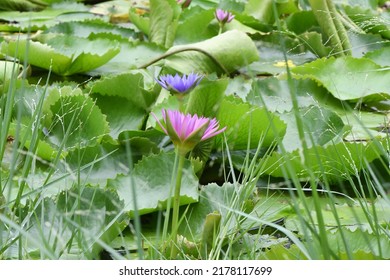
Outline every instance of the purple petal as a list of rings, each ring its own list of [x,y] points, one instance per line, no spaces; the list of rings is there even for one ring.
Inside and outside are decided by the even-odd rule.
[[[170,75],[163,75],[158,78],[159,79],[155,79],[162,87],[168,90],[173,90],[180,93],[184,93],[196,86],[203,79],[203,75],[199,75],[194,73],[192,73],[187,76],[188,75],[184,75],[181,77],[178,73],[174,76]]]
[[[155,114],[153,112],[150,114],[152,114],[156,121],[164,132],[164,133],[168,135],[166,128],[163,126]],[[164,109],[162,112],[163,112],[163,117],[165,122],[166,122]]]

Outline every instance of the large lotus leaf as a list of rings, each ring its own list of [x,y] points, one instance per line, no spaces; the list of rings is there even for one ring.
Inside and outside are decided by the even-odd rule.
[[[2,83],[9,80],[13,77],[17,77],[21,74],[23,73],[24,69],[23,65],[20,64],[15,62],[7,61],[0,61],[0,82]],[[1,92],[1,87],[0,90]]]
[[[105,116],[107,121],[108,121],[110,130],[109,134],[113,139],[117,139],[119,134],[124,131],[133,130],[138,130],[142,128],[146,115],[145,110],[141,108],[134,105],[134,103],[125,98],[114,96],[103,96],[95,95],[92,97],[96,97],[96,104],[100,109]]]
[[[244,33],[236,30],[232,30],[207,40],[200,42],[191,44],[174,46],[168,50],[167,54],[181,51],[178,53],[170,56],[166,58],[165,63],[166,66],[180,72],[187,73],[194,72],[227,74],[246,66],[253,62],[258,60],[259,56],[254,42]],[[190,49],[199,49],[199,51],[195,51]]]
[[[194,241],[200,241],[207,214],[212,213],[220,213],[222,217],[221,225],[228,226],[230,230],[234,223],[225,224],[228,220],[229,208],[233,208],[232,204],[236,196],[236,187],[229,183],[225,183],[222,187],[215,184],[210,184],[202,187],[199,196],[199,202],[191,205],[187,212],[188,214],[185,220],[180,227],[180,233],[188,239]],[[240,208],[236,210],[242,211],[243,209]]]
[[[244,13],[251,16],[255,18],[261,22],[270,23],[274,21],[274,13],[273,0],[250,0],[246,2]],[[298,11],[298,10],[294,1],[288,0],[283,0],[281,1],[275,1],[275,3],[278,14],[289,14]]]
[[[350,32],[348,34],[351,46],[352,56],[356,58],[366,57],[366,53],[372,52],[373,51],[382,49],[390,46],[390,41],[382,38],[381,35],[368,33],[366,34]],[[372,60],[376,63],[383,66],[382,63],[378,63],[378,61]]]
[[[135,37],[135,33],[134,30],[115,25],[104,21],[100,19],[96,19],[94,20],[90,20],[70,22],[61,22],[56,25],[49,28],[44,33],[60,33],[79,37],[88,38],[92,34],[97,34],[101,33],[106,34],[115,34],[127,39]]]
[[[97,93],[93,95],[98,106],[107,117],[109,123],[111,136],[116,139],[121,132],[131,130],[138,130],[142,128],[146,114],[152,104],[156,99],[158,95],[158,88],[152,80],[146,73],[140,72],[132,72],[113,76],[108,76],[89,85],[92,93]]]
[[[126,72],[132,69],[139,68],[145,68],[145,65],[147,65],[152,61],[161,55],[164,51],[162,48],[151,42],[139,41],[119,40],[120,44],[120,52],[115,57],[105,64],[100,67],[89,72],[88,74],[93,75],[104,75],[112,73],[121,73]]]
[[[127,174],[129,171],[128,161],[129,162],[128,156],[124,147],[107,143],[103,143],[97,145],[74,150],[68,153],[64,161],[67,166],[69,173],[71,169],[75,173],[71,176],[78,179],[84,184],[101,186],[105,186],[108,179],[115,179],[120,174]]]
[[[108,181],[108,187],[117,190],[120,198],[124,200],[124,211],[128,211],[131,216],[137,210],[138,214],[144,214],[166,209],[168,204],[168,199],[173,199],[172,179],[172,174],[174,167],[175,153],[159,153],[161,154],[145,157],[135,165],[133,170],[128,175],[118,176],[116,179]],[[191,165],[190,161],[186,160],[184,166],[181,187],[181,193],[180,204],[184,205],[196,202],[198,201],[198,182]]]
[[[326,228],[330,230],[336,230],[339,225],[351,231],[354,231],[358,229],[366,231],[372,235],[374,229],[371,226],[371,221],[369,217],[375,215],[376,223],[384,228],[388,227],[390,224],[390,205],[389,200],[382,198],[378,198],[376,202],[372,203],[368,202],[364,209],[361,204],[355,203],[351,205],[350,203],[348,204],[335,205],[337,213],[338,220],[336,220],[333,211],[326,207],[322,210],[322,214]],[[314,224],[318,224],[317,218],[313,212],[312,216]],[[375,209],[375,213],[374,215],[373,209]]]
[[[57,35],[53,37],[53,35],[43,36],[40,37],[41,42],[22,39],[18,41],[11,41],[7,44],[2,43],[2,52],[9,55],[14,56],[33,65],[46,69],[50,69],[55,73],[65,76],[89,71],[102,65],[115,56],[119,51],[118,44],[114,41],[100,39],[92,40],[65,35]]]
[[[88,86],[92,93],[97,93],[101,95],[110,97],[115,96],[124,98],[128,100],[137,107],[146,110],[154,103],[158,95],[160,88],[156,84],[152,76],[145,71],[139,70],[129,72],[116,75],[107,76],[95,82],[90,83]]]
[[[276,77],[271,77],[267,78],[254,80],[249,93],[245,96],[243,98],[253,105],[266,106],[269,111],[282,113],[291,111],[293,108],[293,104],[290,91],[291,91],[290,86],[288,81],[275,78]],[[324,106],[338,106],[340,101],[328,95],[326,89],[320,86],[314,81],[308,79],[304,80],[297,80],[293,79],[293,85],[295,88],[295,93],[298,103],[299,108],[307,107],[314,105],[322,104]]]
[[[365,54],[365,57],[370,59],[376,63],[377,64],[383,67],[390,66],[390,46],[384,48],[382,48]]]
[[[317,216],[315,211],[314,203],[320,204],[323,220],[327,233],[328,243],[334,251],[346,258],[345,253],[348,249],[354,258],[359,258],[362,252],[370,255],[379,256],[386,259],[390,258],[389,250],[390,246],[390,241],[385,231],[389,224],[390,205],[388,199],[380,198],[372,202],[366,202],[363,204],[356,202],[351,202],[351,198],[348,199],[339,197],[335,199],[329,200],[329,198],[322,197],[317,201],[308,198],[308,214],[311,216],[312,226],[317,227],[318,225]],[[308,231],[306,229],[306,224],[302,225],[302,220],[303,212],[298,215],[293,214],[285,216],[285,227],[290,230],[303,234]],[[375,216],[375,228],[373,228],[372,220]],[[305,211],[302,205],[300,211]],[[341,232],[344,236],[344,242],[342,238]],[[330,203],[335,205],[330,208]],[[337,221],[335,214],[335,210],[337,214]]]
[[[24,148],[29,149],[32,143],[33,131],[31,130],[30,123],[31,119],[27,120],[23,119],[22,122],[13,121],[10,125],[9,131],[8,132],[8,136],[12,136],[15,140],[16,137],[19,141],[19,142]],[[37,138],[38,137],[36,146],[36,150],[34,152],[38,161],[44,160],[48,161],[52,160],[57,157],[59,151],[44,140],[40,139],[43,132],[39,130]],[[61,158],[65,157],[65,152],[61,152]],[[23,151],[18,155],[20,156],[24,153]]]
[[[225,95],[230,96],[228,95],[233,95],[239,97],[243,100],[245,100],[252,89],[252,87],[253,79],[248,79],[248,78],[241,75],[235,77],[228,80],[228,85],[225,92]]]
[[[118,140],[122,143],[129,141],[136,138],[142,138],[147,139],[153,143],[155,143],[156,146],[160,144],[163,140],[163,139],[167,137],[163,132],[153,129],[148,129],[150,130],[130,131],[125,131],[120,134]]]
[[[175,37],[176,31],[178,25],[178,21],[181,11],[180,7],[175,0],[150,0],[150,25],[149,36],[151,41],[163,47],[168,48],[172,46]]]
[[[148,16],[144,16],[143,17],[144,13],[140,13],[140,9],[136,8],[132,7],[134,8],[130,8],[129,13],[129,18],[130,22],[136,26],[139,30],[147,36],[149,35],[150,31],[150,19]]]
[[[305,153],[300,149],[283,154],[276,152],[264,159],[264,173],[277,177],[286,177],[291,178],[296,176],[301,179],[309,179],[310,173],[323,180],[327,180],[331,182],[336,182],[340,180],[344,180],[356,175],[357,172],[364,168],[366,163],[370,163],[375,159],[381,157],[381,153],[376,147],[376,143],[349,142],[345,143],[341,142],[336,144],[330,144],[324,147],[320,146],[314,146],[308,149]],[[289,167],[293,168],[290,171]]]
[[[0,25],[0,31],[8,32],[33,31],[42,30],[55,25],[59,22],[70,22],[78,20],[97,19],[97,15],[88,12],[86,7],[83,5],[72,5],[72,7],[64,7],[64,4],[63,7],[58,7],[58,9],[48,8],[44,10],[37,12],[15,12],[17,11],[1,12],[0,15],[0,19],[10,23]]]
[[[349,141],[365,141],[370,140],[374,138],[381,139],[386,139],[388,135],[386,132],[387,121],[388,115],[376,112],[370,112],[351,110],[334,110],[342,118],[344,123],[349,126],[348,133],[344,136],[344,140]]]
[[[316,61],[292,68],[291,71],[298,78],[309,78],[317,81],[327,88],[332,95],[341,100],[359,100],[363,99],[372,100],[380,100],[389,98],[390,94],[390,69],[383,68],[366,58],[341,57],[341,58],[318,59]]]
[[[298,35],[304,33],[308,31],[315,31],[313,30],[320,31],[319,26],[317,21],[312,11],[309,11],[305,10],[307,11],[302,11],[291,14],[286,20],[287,28],[291,31]]]
[[[96,188],[88,187],[78,188],[75,187],[70,190],[65,192],[61,192],[56,199],[46,198],[33,208],[29,205],[23,215],[20,219],[26,219],[29,225],[26,229],[26,234],[20,237],[20,241],[23,245],[23,259],[84,259],[99,258],[98,254],[101,249],[101,243],[107,244],[122,232],[127,225],[128,220],[121,214],[123,205],[115,193],[110,191],[106,191]],[[20,230],[10,223],[8,231],[1,231],[1,237],[4,244],[8,243],[13,244],[4,252],[4,256],[11,259],[21,257],[17,249],[18,243],[12,242],[13,236]]]
[[[310,147],[318,145],[322,146],[331,141],[341,141],[344,130],[344,124],[339,115],[330,110],[316,106],[310,106],[299,110],[299,115],[301,116],[301,120],[305,136],[306,146]],[[294,112],[290,112],[280,115],[280,117],[287,125],[286,133],[282,141],[285,150],[289,152],[303,147],[298,132],[297,121]]]
[[[386,114],[374,112],[357,111],[347,107],[339,100],[328,94],[324,87],[320,86],[314,81],[309,79],[303,80],[294,80],[295,93],[301,113],[305,116],[302,120],[306,125],[306,132],[307,136],[311,134],[310,129],[321,132],[319,127],[325,128],[322,135],[329,134],[332,130],[334,137],[341,132],[343,127],[337,115],[340,117],[346,126],[343,130],[348,130],[348,134],[343,136],[344,139],[350,141],[368,140],[374,137],[386,138],[385,133],[380,131],[385,127]],[[281,118],[288,124],[287,129],[287,134],[284,138],[285,149],[289,150],[294,149],[300,146],[296,127],[296,123],[294,115],[291,111],[293,107],[288,81],[277,79],[273,77],[254,81],[251,90],[247,95],[241,97],[254,105],[262,106],[266,105],[269,110],[281,113]],[[305,113],[311,105],[317,111],[316,116],[310,116]],[[323,125],[316,126],[313,122],[314,118]],[[312,142],[307,138],[308,143]],[[318,107],[321,103],[321,109]],[[287,136],[295,137],[293,139]],[[315,112],[311,109],[311,113]]]
[[[364,8],[360,6],[345,6],[344,8],[347,15],[363,30],[368,33],[375,33],[380,34],[383,38],[390,39],[390,29],[389,18],[388,13],[380,13],[376,11]]]
[[[257,148],[260,144],[264,147],[274,144],[278,137],[282,137],[285,133],[286,129],[285,123],[276,115],[268,111],[264,107],[261,108],[239,101],[224,99],[221,104],[218,115],[218,119],[220,123],[220,127],[227,127],[225,133],[229,147],[236,150],[243,150]],[[219,137],[220,140],[223,137]]]
[[[284,37],[285,47],[280,44],[280,37],[278,33],[274,32],[270,32],[266,35],[262,36],[262,40],[256,41],[256,46],[261,56],[260,56],[259,60],[249,65],[247,70],[249,75],[252,76],[255,74],[272,74],[274,75],[286,72],[286,68],[285,53],[287,56],[287,63],[290,68],[307,62],[317,58],[317,56],[312,53],[312,48],[306,44],[302,44],[297,36],[291,37]]]
[[[333,251],[340,255],[340,259],[351,259],[346,252],[348,251],[352,254],[352,258],[357,260],[361,259],[362,260],[373,259],[378,260],[378,258],[387,260],[390,259],[390,240],[388,234],[368,234],[364,231],[358,230],[352,232],[347,229],[342,228],[340,231],[342,231],[344,240],[347,240],[347,244],[344,243],[341,237],[340,233],[328,234],[328,243]],[[347,245],[348,249],[344,247]]]
[[[47,138],[50,142],[59,147],[63,145],[65,150],[81,147],[90,146],[100,142],[101,138],[108,133],[108,125],[106,118],[95,104],[91,97],[87,96],[76,90],[67,95],[60,96],[50,107],[52,118],[50,125],[48,127]]]
[[[215,9],[205,10],[196,6],[192,8],[184,10],[182,15],[183,21],[179,24],[176,35],[175,42],[177,44],[181,44],[192,43],[202,41],[212,37],[217,34],[217,29],[213,30],[210,26],[211,21],[215,19]]]
[[[204,81],[194,89],[191,93],[186,110],[188,113],[195,114],[206,117],[215,117],[218,111],[226,89],[228,83],[228,79],[221,79],[216,81]]]
[[[246,5],[244,13],[253,17],[262,22],[266,22],[268,23],[272,21],[274,17],[273,16],[272,3],[273,5],[272,0],[249,0]]]

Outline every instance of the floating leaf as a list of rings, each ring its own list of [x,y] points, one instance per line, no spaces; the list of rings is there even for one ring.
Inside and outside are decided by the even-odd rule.
[[[235,149],[236,150],[257,148],[260,144],[265,147],[269,146],[274,143],[278,137],[282,137],[286,130],[286,125],[279,117],[263,108],[260,108],[240,101],[234,102],[226,99],[222,101],[218,115],[218,119],[221,127],[227,126],[225,133],[227,140],[227,142],[231,149]]]
[[[124,98],[132,102],[135,106],[145,110],[147,110],[155,101],[158,95],[160,88],[156,84],[151,75],[145,71],[137,70],[126,73],[123,73],[116,75],[107,76],[95,82],[89,84],[88,86],[93,93],[99,93],[100,95],[112,97],[115,96]]]
[[[180,15],[181,11],[180,7],[175,0],[150,0],[150,25],[149,36],[151,41],[163,47],[168,48],[172,46],[175,37],[176,31],[178,24],[178,19]]]
[[[127,39],[136,37],[134,30],[118,26],[104,21],[100,19],[93,19],[95,20],[90,20],[70,22],[61,22],[56,25],[49,28],[44,33],[60,33],[68,35],[71,35],[79,37],[88,38],[92,34],[101,34],[99,33],[108,34],[115,34]]]
[[[287,153],[283,154],[276,152],[264,159],[264,165],[265,173],[275,177],[285,177],[290,178],[295,175],[291,175],[287,167],[287,162],[292,166],[293,172],[298,178],[305,179],[309,179],[309,171],[322,180],[332,181],[336,182],[343,179],[348,179],[352,175],[356,175],[361,169],[365,167],[365,163],[369,163],[381,156],[381,152],[377,150],[375,143],[342,143],[330,144],[324,147],[320,146],[314,146],[308,149],[305,153],[300,149]],[[305,154],[308,158],[303,158]]]
[[[88,74],[93,75],[105,75],[113,73],[119,74],[134,69],[138,68],[142,68],[146,64],[160,56],[164,51],[162,48],[153,43],[149,42],[137,41],[133,42],[128,40],[120,40],[120,52],[112,59],[100,67],[89,72]]]
[[[289,82],[285,80],[278,79],[274,77],[269,77],[269,78],[254,80],[252,84],[250,92],[245,96],[244,100],[246,99],[250,104],[261,106],[266,106],[270,111],[282,113],[291,111],[293,108],[293,104],[291,96]],[[327,91],[322,87],[317,85],[317,83],[311,80],[293,80],[293,85],[294,83],[296,97],[298,101],[298,106],[301,108],[319,104],[326,105],[334,105],[339,104],[338,100],[327,95]]]
[[[50,7],[38,12],[19,12],[13,11],[5,12],[1,11],[0,16],[1,20],[9,22],[6,26],[5,24],[0,25],[0,31],[12,32],[29,31],[29,32],[34,31],[46,29],[48,27],[56,25],[59,22],[66,22],[80,20],[92,19],[97,18],[94,14],[90,13],[84,5],[72,5],[72,7],[66,7],[50,8]]]
[[[21,66],[21,64],[9,61],[0,61],[0,82],[2,83],[6,81],[11,79],[14,75],[14,77],[18,77],[22,72],[23,74],[24,68],[22,64]],[[1,87],[0,89],[1,91]]]
[[[127,224],[125,217],[121,214],[123,203],[119,201],[118,196],[114,193],[110,191],[104,191],[97,188],[85,187],[81,189],[74,188],[66,192],[61,192],[58,197],[54,199],[48,198],[44,199],[32,209],[27,210],[29,213],[27,217],[29,225],[26,235],[22,236],[20,242],[23,242],[23,259],[87,259],[98,258],[98,252],[102,249],[98,242],[109,242],[115,238],[125,228]],[[4,253],[7,258],[16,258],[21,257],[16,250],[17,243],[13,243]],[[12,234],[17,232],[17,229],[10,225],[10,232],[1,231],[1,237],[3,242],[11,242]],[[76,233],[78,238],[74,238]]]
[[[212,37],[217,34],[217,30],[212,30],[209,25],[211,21],[215,19],[215,9],[205,10],[197,6],[193,7],[194,8],[184,10],[182,15],[183,21],[179,24],[175,40],[175,44],[181,44],[192,43],[202,41]]]
[[[305,139],[307,147],[311,147],[317,145],[322,146],[333,140],[334,141],[339,142],[342,138],[342,134],[344,131],[344,124],[341,118],[335,112],[316,106],[311,106],[309,107],[300,109],[299,113],[301,117],[302,127],[305,135]],[[281,115],[280,117],[287,125],[286,133],[282,141],[285,150],[290,152],[302,147],[300,136],[298,134],[298,129],[294,111]]]
[[[390,70],[379,66],[369,59],[365,58],[342,57],[342,58],[319,59],[310,63],[305,64],[291,69],[291,72],[295,74],[297,78],[308,78],[313,79],[320,83],[329,90],[332,95],[341,100],[358,100],[362,99],[379,100],[389,98],[390,94]]]
[[[180,51],[181,52],[173,55],[166,58],[165,63],[166,66],[180,72],[187,73],[193,72],[210,73],[231,73],[257,60],[259,56],[256,48],[252,40],[243,32],[232,30],[207,40],[197,43],[175,46],[169,49],[167,53],[172,53]],[[195,51],[192,49],[198,49],[202,51]]]
[[[226,183],[222,187],[215,184],[210,184],[202,187],[200,194],[199,202],[191,205],[187,213],[189,213],[186,221],[181,224],[179,232],[191,241],[198,242],[201,240],[207,215],[211,213],[218,213],[221,217],[221,225],[226,227],[228,212],[228,208],[232,208],[231,203],[234,199],[235,193],[235,188],[232,184]]]
[[[163,153],[146,157],[140,161],[128,175],[120,176],[113,180],[109,180],[108,187],[117,190],[120,198],[124,200],[125,205],[123,209],[133,215],[135,210],[135,204],[137,207],[137,211],[140,215],[166,209],[169,199],[173,198],[173,189],[171,193],[171,181],[175,157],[175,153]],[[181,205],[197,202],[198,198],[198,181],[192,169],[191,163],[186,160],[183,171],[183,178],[181,188],[181,196],[180,201]]]
[[[116,139],[121,132],[131,130],[138,130],[142,128],[147,112],[152,104],[157,98],[159,88],[155,86],[154,82],[151,82],[152,78],[144,72],[135,71],[130,73],[125,73],[113,76],[108,76],[100,80],[90,84],[91,92],[95,93],[96,102],[99,107],[106,116],[109,123],[111,136]]]
[[[200,115],[206,117],[215,117],[218,111],[225,92],[227,86],[228,80],[224,79],[214,81],[204,81],[194,89],[191,93],[186,110],[188,113]]]
[[[52,114],[52,118],[50,126],[48,126],[48,134],[47,138],[50,142],[59,147],[63,144],[65,149],[73,149],[77,147],[82,147],[94,145],[100,141],[102,137],[108,133],[108,124],[105,117],[94,103],[92,99],[86,95],[82,94],[80,90],[75,90],[67,95],[58,97],[60,98],[50,107]]]
[[[365,57],[370,59],[376,63],[377,64],[383,67],[388,66],[390,66],[390,47],[385,47],[387,48],[383,48],[367,53],[365,56]]]
[[[345,6],[344,8],[347,15],[363,30],[368,33],[375,33],[380,34],[383,38],[390,39],[390,25],[388,20],[388,16],[386,19],[386,13],[381,14],[376,11],[372,10],[359,6]]]
[[[20,60],[45,69],[52,69],[53,72],[65,76],[89,71],[102,65],[115,56],[119,51],[117,43],[112,41],[100,39],[92,40],[65,35],[58,35],[54,37],[42,35],[41,42],[33,41],[22,39],[18,41],[11,41],[7,44],[3,44],[1,49],[4,54],[14,55]]]
[[[83,185],[88,185],[105,186],[108,179],[115,179],[120,174],[126,174],[129,172],[128,157],[124,147],[107,143],[101,143],[101,144],[74,150],[69,152],[65,159],[66,165],[68,172],[71,170],[76,173],[71,178],[78,178]]]

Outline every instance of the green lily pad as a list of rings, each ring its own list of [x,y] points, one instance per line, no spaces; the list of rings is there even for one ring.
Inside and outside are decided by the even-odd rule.
[[[312,106],[300,109],[299,114],[300,114],[307,147],[312,147],[318,145],[323,146],[330,142],[330,141],[339,142],[342,138],[344,130],[344,124],[339,115],[330,110],[316,106]],[[280,117],[287,125],[286,133],[282,141],[285,150],[289,152],[302,148],[301,140],[298,131],[297,123],[294,112],[281,114]]]
[[[58,147],[63,146],[65,150],[70,150],[81,147],[92,146],[100,142],[103,136],[108,133],[108,124],[105,117],[89,96],[82,94],[81,90],[75,90],[67,95],[61,96],[50,106],[52,117],[50,125],[48,125],[47,140]]]
[[[380,13],[376,11],[359,6],[345,6],[344,9],[349,18],[350,18],[361,28],[368,33],[375,33],[381,35],[383,38],[390,39],[390,29],[389,18],[386,13]]]
[[[152,78],[144,71],[135,71],[133,72],[120,74],[106,77],[90,84],[88,86],[94,94],[93,96],[96,100],[96,103],[106,116],[110,127],[110,135],[116,140],[119,134],[124,131],[133,130],[138,130],[142,128],[147,112],[152,104],[156,99],[158,95],[157,86],[152,82]],[[135,88],[135,84],[140,85]]]
[[[194,8],[184,10],[182,15],[183,21],[178,25],[175,41],[176,44],[180,44],[193,43],[205,40],[211,38],[217,34],[217,30],[214,30],[209,26],[212,20],[215,19],[215,14],[214,16],[215,9],[211,9],[205,10],[198,6],[192,7]]]
[[[165,66],[173,69],[179,72],[186,73],[194,72],[227,74],[235,71],[259,59],[259,56],[257,50],[252,40],[244,33],[236,30],[232,30],[207,40],[200,42],[191,44],[175,46],[169,49],[167,53],[174,53],[179,51],[181,52],[170,56],[165,59]],[[198,49],[202,51],[195,51],[192,49]],[[212,60],[209,56],[210,56],[214,58]],[[208,55],[202,52],[206,52]]]
[[[390,47],[386,47],[367,53],[365,56],[365,57],[370,59],[373,61],[377,64],[383,67],[390,66]]]
[[[150,0],[150,25],[149,36],[151,41],[163,47],[168,48],[172,46],[175,37],[176,31],[178,24],[178,20],[181,13],[180,7],[175,0]]]
[[[99,258],[98,254],[102,248],[100,244],[108,243],[116,237],[126,227],[127,223],[126,218],[121,213],[123,204],[115,193],[95,188],[85,187],[81,189],[74,188],[66,192],[61,192],[58,197],[54,199],[48,198],[44,199],[32,209],[26,210],[21,218],[28,220],[29,226],[26,230],[26,234],[20,237],[24,249],[22,253],[24,259],[84,259]],[[21,257],[17,249],[17,243],[13,243],[2,255],[11,259]],[[10,224],[10,230],[7,234],[4,230],[1,232],[2,244],[7,244],[7,242],[12,242],[12,234],[19,230]],[[74,238],[76,233],[78,238]]]
[[[138,68],[145,68],[144,65],[148,64],[152,61],[157,58],[164,53],[164,49],[151,42],[137,41],[130,41],[126,39],[119,40],[120,48],[120,52],[116,56],[106,63],[100,67],[92,70],[87,73],[95,76],[111,74],[118,74],[132,70]]]
[[[127,39],[131,38],[135,38],[135,34],[134,30],[127,28],[121,27],[104,21],[100,19],[93,19],[91,20],[78,21],[70,22],[61,22],[56,25],[51,27],[47,29],[44,33],[58,33],[80,37],[84,38],[88,38],[92,34],[115,34]]]
[[[296,78],[309,78],[315,80],[329,90],[332,95],[341,100],[359,100],[363,99],[370,100],[382,100],[390,97],[390,70],[382,67],[370,60],[366,58],[340,57],[342,58],[317,59],[316,61],[292,68],[290,72],[294,73]]]
[[[221,104],[218,115],[218,119],[220,123],[220,127],[227,127],[225,133],[229,147],[236,150],[243,150],[257,148],[259,144],[265,147],[274,144],[277,138],[283,136],[286,131],[286,125],[278,116],[262,108],[245,103],[236,98],[237,99],[224,99]],[[221,139],[220,135],[218,138]]]
[[[145,157],[135,165],[133,170],[127,175],[122,175],[113,180],[109,180],[107,184],[108,188],[116,190],[121,198],[124,202],[124,206],[123,210],[129,212],[130,216],[133,216],[136,209],[140,215],[166,209],[169,199],[173,199],[173,189],[171,193],[171,181],[175,157],[175,153],[159,153],[161,154]],[[186,160],[183,171],[183,177],[181,187],[181,193],[180,204],[184,205],[196,202],[198,201],[198,181],[192,169],[190,161]]]
[[[287,153],[283,154],[276,152],[264,159],[264,165],[265,173],[275,177],[284,177],[291,178],[294,176],[305,180],[309,178],[309,171],[321,180],[327,180],[330,182],[337,182],[341,180],[350,178],[352,176],[359,175],[356,173],[365,167],[365,163],[369,163],[381,156],[381,152],[376,147],[375,143],[371,142],[367,143],[355,142],[351,142],[345,143],[341,142],[336,144],[330,144],[324,147],[320,146],[314,146],[306,151],[307,158],[304,159],[303,151],[300,149]],[[294,170],[291,175],[287,166],[287,161]]]
[[[89,71],[102,65],[119,53],[119,48],[117,42],[113,41],[100,39],[92,40],[65,35],[41,35],[40,42],[23,39],[16,41],[11,41],[6,44],[2,44],[1,51],[6,54],[15,56],[22,61],[25,61],[31,64],[48,70],[50,69],[55,73],[65,76],[71,75],[77,73],[83,73]]]

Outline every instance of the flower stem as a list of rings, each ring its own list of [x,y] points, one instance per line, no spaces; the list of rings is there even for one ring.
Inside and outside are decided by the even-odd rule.
[[[222,34],[223,29],[224,25],[225,24],[219,23],[219,30],[218,35]]]
[[[172,239],[170,259],[175,259],[177,255],[178,251],[177,242],[178,225],[179,217],[180,197],[180,193],[182,177],[183,169],[185,158],[185,156],[180,153],[178,149],[176,151],[179,155],[179,160],[177,172],[175,188],[174,193],[173,207],[172,222],[171,241]]]

